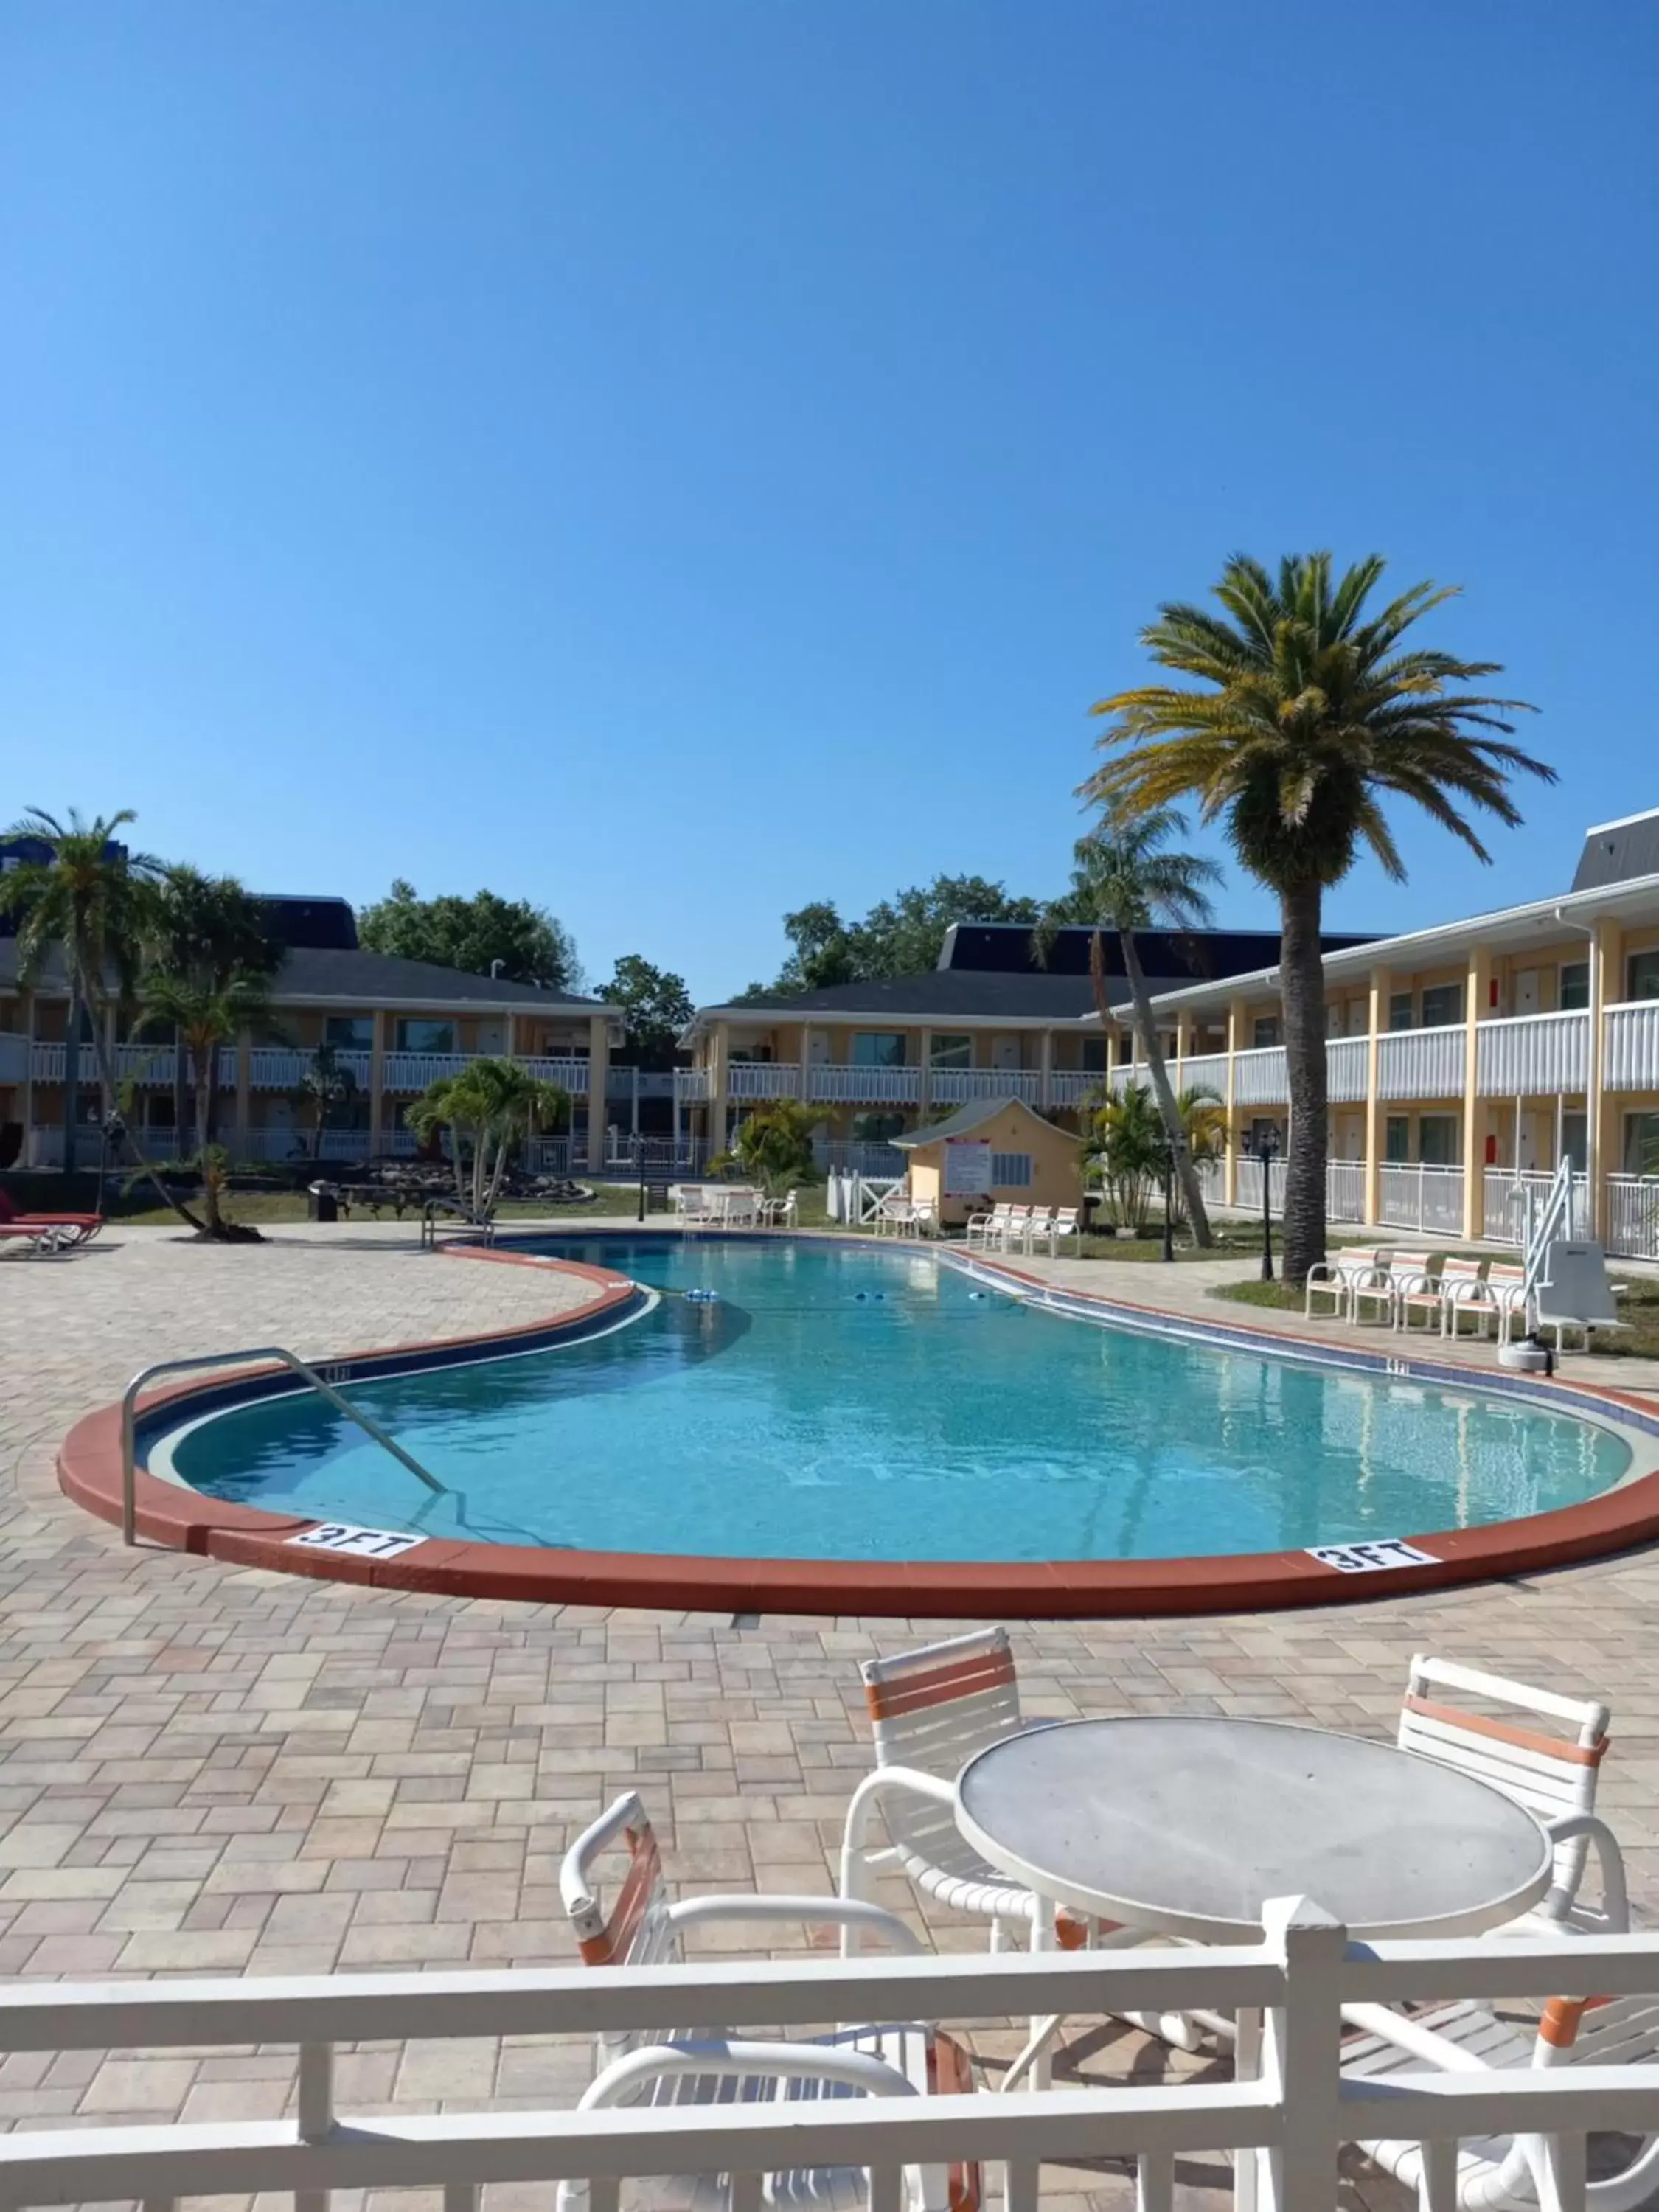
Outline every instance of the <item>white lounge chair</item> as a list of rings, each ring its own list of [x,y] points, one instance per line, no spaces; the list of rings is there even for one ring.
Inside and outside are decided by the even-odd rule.
[[[1080,1237],[1079,1215],[1080,1208],[1071,1207],[1056,1209],[1054,1215],[1050,1231],[1050,1249],[1054,1250],[1062,1240]]]
[[[1431,1255],[1426,1251],[1395,1251],[1389,1255],[1388,1284],[1392,1297],[1391,1322],[1395,1330],[1407,1330],[1412,1313],[1432,1311],[1437,1322],[1440,1302],[1438,1279],[1432,1269]]]
[[[795,1226],[798,1217],[798,1191],[792,1188],[786,1195],[763,1197],[758,1202],[757,1212],[761,1224],[768,1226]]]
[[[1344,2077],[1374,2081],[1429,2069],[1462,2073],[1578,2065],[1622,2066],[1659,2060],[1659,2002],[1650,1996],[1550,2001],[1533,2035],[1476,2002],[1455,2002],[1410,2017],[1370,2004],[1346,2006],[1343,2017],[1358,2033],[1343,2047]],[[1456,2202],[1461,2212],[1534,2212],[1563,2202],[1549,2167],[1551,2152],[1544,2138],[1506,2135],[1463,2139],[1455,2145]],[[1640,2142],[1616,2173],[1587,2184],[1583,2198],[1590,2212],[1634,2212],[1659,2184],[1659,2137]],[[1424,2148],[1410,2141],[1382,2140],[1360,2144],[1364,2154],[1425,2201]]]
[[[1443,1336],[1455,1336],[1459,1317],[1465,1313],[1474,1312],[1478,1321],[1482,1309],[1490,1305],[1484,1273],[1485,1262],[1478,1259],[1449,1256],[1443,1260],[1440,1271],[1440,1329]]]
[[[1006,1252],[1024,1249],[1031,1212],[1030,1206],[1011,1204],[1004,1218],[997,1247]]]
[[[978,1243],[988,1249],[994,1240],[1000,1237],[1010,1208],[1006,1203],[998,1202],[988,1210],[970,1216],[965,1226],[965,1243],[970,1246]]]
[[[781,2112],[829,2097],[964,2093],[973,2087],[967,2053],[933,2027],[911,2025],[842,2027],[816,2039],[736,2041],[691,2033],[599,2037],[595,2076],[579,2108],[638,2105],[776,2104]],[[914,1953],[924,1948],[901,1920],[872,1903],[818,1896],[722,1895],[668,1902],[657,1842],[638,1796],[620,1796],[569,1848],[561,1867],[560,1888],[586,1963],[595,1966],[683,1964],[684,1930],[719,1924],[787,1923],[878,1935],[898,1949]],[[762,2185],[766,2204],[846,2212],[869,2203],[868,2175],[860,2169],[769,2173]],[[978,2171],[936,2166],[906,2171],[908,2212],[973,2212],[980,2196]],[[598,1901],[593,1863],[618,1844],[628,1850],[627,1870],[608,1915]],[[717,2212],[730,2203],[729,2176],[689,2177],[689,2203],[698,2212]],[[584,2185],[562,2183],[557,2194],[561,2212],[573,2212],[586,2197]]]
[[[1599,1771],[1608,1746],[1609,1709],[1599,1701],[1571,1698],[1420,1653],[1411,1661],[1396,1738],[1400,1747],[1467,1772],[1532,1810],[1557,1839],[1552,1889],[1533,1911],[1496,1932],[1504,1935],[1626,1933],[1628,1911],[1623,1862],[1613,1835],[1594,1813]],[[1602,1896],[1599,1908],[1583,1903],[1579,1894],[1591,1850],[1598,1859]],[[1495,1714],[1470,1707],[1470,1698],[1502,1710]]]
[[[1034,1252],[1040,1242],[1048,1239],[1054,1211],[1048,1208],[1035,1207],[1029,1211],[1022,1231],[1021,1249],[1028,1255]]]

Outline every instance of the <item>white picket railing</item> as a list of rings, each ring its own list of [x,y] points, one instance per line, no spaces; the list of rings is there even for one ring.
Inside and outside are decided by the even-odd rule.
[[[1241,1105],[1285,1103],[1289,1095],[1286,1056],[1284,1047],[1268,1047],[1243,1051],[1234,1055],[1235,1081],[1235,1103]]]
[[[929,1087],[934,1104],[953,1104],[984,1099],[1017,1098],[1035,1106],[1040,1103],[1042,1079],[1039,1071],[973,1068],[935,1068],[929,1070]]]
[[[1104,1095],[1108,1083],[1107,1071],[1056,1070],[1051,1072],[1049,1079],[1049,1103],[1055,1108],[1074,1108],[1087,1105]]]
[[[1228,1056],[1224,1053],[1193,1056],[1183,1060],[1177,1069],[1172,1063],[1170,1072],[1172,1083],[1178,1079],[1177,1088],[1212,1091],[1218,1099],[1224,1101],[1227,1094]]]
[[[813,1102],[903,1104],[917,1102],[921,1070],[915,1066],[866,1066],[846,1064],[819,1063],[808,1069],[808,1095]]]
[[[1585,1012],[1568,1012],[1482,1022],[1477,1030],[1477,1087],[1480,1096],[1513,1097],[1583,1092],[1588,1079],[1589,1016]]]
[[[797,1064],[732,1061],[727,1066],[727,1094],[732,1101],[757,1100],[799,1097],[800,1069]]]
[[[136,1042],[115,1045],[112,1054],[112,1070],[118,1082],[133,1080],[157,1085],[171,1085],[173,1080],[175,1049],[170,1043]],[[30,1052],[30,1067],[34,1081],[60,1084],[66,1079],[67,1048],[64,1042],[35,1042]],[[94,1047],[83,1042],[78,1053],[77,1079],[82,1085],[95,1085],[100,1079]]]
[[[1607,1250],[1622,1256],[1659,1260],[1659,1176],[1615,1175],[1607,1177]]]
[[[1602,1081],[1605,1089],[1615,1091],[1659,1091],[1659,999],[1614,1005],[1604,1011],[1605,1063]]]
[[[1372,2082],[1341,2075],[1344,2007],[1600,1994],[1645,1997],[1659,1987],[1659,1940],[1653,1936],[1498,1942],[1471,1938],[1350,1944],[1340,1923],[1301,1899],[1268,1903],[1260,1943],[1210,1948],[776,1960],[718,1964],[88,1984],[13,1982],[0,1996],[0,2051],[53,2064],[69,2053],[297,2046],[292,2106],[283,2118],[27,2128],[0,2138],[0,2191],[8,2205],[283,2195],[324,2212],[332,2191],[441,2190],[447,2212],[477,2212],[481,2187],[576,2182],[592,2212],[616,2212],[623,2182],[729,2173],[734,2208],[757,2206],[766,2172],[866,2169],[873,2212],[898,2212],[908,2169],[957,2162],[1001,2169],[1006,2212],[1036,2212],[1047,2168],[1133,2163],[1139,2212],[1169,2212],[1179,2163],[1231,2153],[1237,2203],[1281,2212],[1330,2212],[1344,2146],[1381,2136],[1428,2144],[1423,2212],[1455,2212],[1459,2141],[1515,2133],[1535,2140],[1543,2185],[1562,2212],[1584,2212],[1589,2135],[1659,2135],[1659,2068],[1641,2063],[1440,2072],[1426,2065]],[[334,2057],[341,2045],[512,2037],[721,2040],[842,2020],[932,2020],[946,2026],[1050,2014],[1084,2019],[1176,2011],[1237,2016],[1251,2033],[1229,2080],[1122,2080],[955,2095],[842,2095],[799,2100],[479,2109],[456,2095],[430,2112],[354,2112],[342,2094]]]
[[[1530,1194],[1535,1217],[1555,1182],[1553,1171],[1486,1168],[1483,1171],[1484,1236],[1490,1241],[1521,1245],[1524,1233],[1527,1195]],[[1571,1235],[1589,1237],[1593,1232],[1586,1182],[1581,1175],[1576,1178],[1572,1196]]]
[[[1368,1094],[1370,1040],[1369,1035],[1327,1040],[1327,1069],[1328,1097],[1332,1103],[1348,1103],[1364,1100]]]
[[[1334,1160],[1328,1162],[1328,1216],[1331,1220],[1350,1224],[1364,1222],[1366,1167],[1363,1161]]]
[[[1238,1160],[1237,1170],[1236,1206],[1259,1215],[1262,1207],[1261,1162],[1255,1155],[1244,1155]],[[1282,1154],[1271,1159],[1268,1187],[1270,1208],[1275,1214],[1282,1212],[1288,1170],[1286,1159]]]
[[[1380,1170],[1380,1218],[1382,1224],[1461,1237],[1463,1225],[1464,1173],[1462,1167],[1425,1164],[1385,1164]]]
[[[674,1097],[680,1104],[705,1103],[710,1096],[709,1071],[704,1067],[693,1067],[674,1071]]]
[[[1379,1038],[1378,1096],[1389,1100],[1462,1097],[1466,1086],[1467,1032],[1462,1024],[1455,1025],[1388,1033]]]

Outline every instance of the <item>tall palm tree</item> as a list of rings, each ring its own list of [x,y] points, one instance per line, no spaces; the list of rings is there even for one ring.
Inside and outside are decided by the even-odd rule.
[[[180,1060],[187,1063],[194,1096],[197,1152],[201,1169],[206,1213],[205,1233],[217,1239],[228,1229],[219,1206],[223,1175],[213,1172],[209,1155],[212,1141],[211,1112],[216,1088],[216,1067],[220,1046],[234,1041],[245,1029],[264,1030],[270,1024],[270,992],[266,979],[237,973],[217,988],[185,975],[162,974],[150,977],[145,984],[139,1029],[165,1027],[173,1031]]]
[[[1470,805],[1514,826],[1521,818],[1509,787],[1515,771],[1554,781],[1552,769],[1508,741],[1524,702],[1457,688],[1501,672],[1501,665],[1401,644],[1413,625],[1455,592],[1419,582],[1367,617],[1365,605],[1386,565],[1373,554],[1334,580],[1328,552],[1285,558],[1275,578],[1254,559],[1234,556],[1213,590],[1224,614],[1182,603],[1165,604],[1140,640],[1159,665],[1198,679],[1198,688],[1158,684],[1131,689],[1099,702],[1091,711],[1111,720],[1099,743],[1108,759],[1080,788],[1083,796],[1140,816],[1196,796],[1201,822],[1221,821],[1246,869],[1278,894],[1281,917],[1281,984],[1289,1078],[1291,1142],[1284,1220],[1285,1279],[1297,1282],[1324,1255],[1328,1130],[1322,923],[1323,891],[1346,875],[1363,844],[1395,881],[1406,873],[1382,808],[1389,795],[1409,798],[1487,862],[1489,856],[1462,809]]]
[[[1135,932],[1160,925],[1183,927],[1207,926],[1214,917],[1206,886],[1220,880],[1222,872],[1213,860],[1190,853],[1161,850],[1171,836],[1185,834],[1186,820],[1174,806],[1163,806],[1133,816],[1112,811],[1096,830],[1076,843],[1070,890],[1046,910],[1035,934],[1041,952],[1060,926],[1083,924],[1094,928],[1090,964],[1097,1011],[1109,1038],[1116,1021],[1107,998],[1102,932],[1110,927],[1119,938],[1139,1039],[1184,1208],[1197,1243],[1206,1247],[1213,1242],[1188,1136],[1158,1041],[1149,988],[1135,940]]]
[[[232,876],[214,877],[183,862],[165,868],[145,917],[143,951],[147,977],[165,977],[201,1002],[246,994],[248,984],[264,984],[265,994],[247,997],[262,1031],[272,1033],[268,986],[281,963],[284,950],[269,933],[263,903]],[[191,1070],[181,1042],[175,1071],[175,1121],[182,1128]],[[210,1139],[216,1129],[218,1091],[216,1051],[207,1070],[207,1133]]]
[[[321,1146],[330,1112],[337,1105],[349,1106],[356,1100],[360,1085],[351,1067],[340,1058],[337,1047],[326,1041],[318,1044],[310,1059],[302,1068],[292,1096],[295,1103],[314,1112],[312,1152],[313,1163],[320,1158]]]
[[[516,1061],[498,1058],[477,1058],[457,1073],[435,1079],[405,1110],[405,1121],[422,1137],[449,1131],[458,1202],[471,1220],[484,1221],[493,1213],[513,1146],[540,1127],[556,1126],[568,1110],[569,1095],[562,1086],[537,1079]]]
[[[115,833],[137,818],[131,809],[88,820],[72,809],[66,823],[37,807],[9,830],[9,837],[42,842],[52,850],[49,860],[25,863],[0,878],[0,902],[16,920],[21,982],[34,983],[52,947],[61,947],[71,998],[65,1066],[65,1166],[73,1168],[80,1034],[83,1011],[91,1017],[91,1041],[105,1097],[112,1103],[117,1092],[104,1015],[112,992],[126,1000],[135,995],[144,937],[161,863],[147,854],[124,853],[115,844]],[[202,1225],[155,1176],[129,1132],[127,1143],[163,1200],[196,1229]]]

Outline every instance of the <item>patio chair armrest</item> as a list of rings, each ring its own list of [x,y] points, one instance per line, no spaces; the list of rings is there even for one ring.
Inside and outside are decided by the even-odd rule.
[[[866,1775],[854,1792],[844,1826],[838,1891],[843,1899],[859,1899],[859,1868],[867,1851],[866,1838],[871,1812],[884,1796],[905,1795],[955,1809],[954,1785],[928,1772],[898,1765],[883,1765]],[[854,1932],[849,1929],[843,1936],[842,1951],[849,1956],[854,1946],[847,1939]]]
[[[1621,1850],[1609,1826],[1597,1816],[1590,1814],[1574,1814],[1545,1823],[1547,1833],[1555,1844],[1585,1836],[1597,1860],[1602,1885],[1603,1907],[1612,1933],[1629,1932],[1629,1911],[1627,1886]],[[1577,1885],[1570,1891],[1557,1885],[1540,1903],[1539,1911],[1550,1918],[1562,1917],[1573,1902]]]
[[[872,2054],[848,2049],[780,2041],[688,2041],[644,2045],[627,2053],[603,2069],[582,2094],[578,2110],[614,2106],[649,2080],[675,2075],[765,2075],[772,2078],[829,2081],[872,2096],[909,2096],[920,2094],[902,2072]]]
[[[1407,1296],[1439,1290],[1441,1279],[1426,1270],[1407,1270],[1391,1274],[1394,1287],[1398,1294]]]
[[[1370,2003],[1343,2004],[1340,2014],[1345,2023],[1382,2040],[1405,2053],[1446,2072],[1483,2073],[1492,2070],[1486,2062],[1454,2042],[1384,2005]]]
[[[720,1922],[777,1922],[875,1933],[886,1936],[900,1952],[920,1954],[925,1948],[911,1929],[895,1914],[875,1903],[860,1899],[805,1894],[749,1893],[702,1896],[678,1901],[667,1908],[667,1917],[678,1929]]]
[[[1452,1303],[1488,1303],[1493,1300],[1493,1289],[1479,1277],[1462,1277],[1442,1280],[1442,1295]]]

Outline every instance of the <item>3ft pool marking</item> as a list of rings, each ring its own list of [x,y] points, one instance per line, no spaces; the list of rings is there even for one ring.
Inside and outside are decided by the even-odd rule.
[[[386,1531],[336,1522],[324,1522],[286,1540],[289,1545],[337,1553],[377,1558],[394,1558],[428,1540],[424,1537],[401,1532]]]
[[[1346,1574],[1389,1571],[1417,1565],[1438,1563],[1439,1556],[1424,1550],[1403,1540],[1378,1540],[1363,1542],[1306,1547],[1307,1555],[1337,1571]]]

